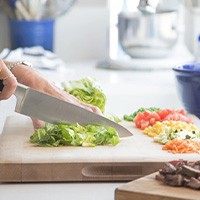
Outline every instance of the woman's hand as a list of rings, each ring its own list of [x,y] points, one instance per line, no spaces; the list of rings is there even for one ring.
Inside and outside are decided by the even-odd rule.
[[[102,114],[101,110],[97,107],[89,104],[87,104],[79,100],[75,97],[72,95],[61,90],[52,84],[49,83],[47,87],[48,87],[48,93],[46,90],[47,88],[40,88],[40,91],[51,95],[68,102],[76,105],[95,113],[102,115]],[[40,120],[33,118],[32,117],[33,124],[35,129],[36,129],[40,127],[44,126],[44,122]]]
[[[83,108],[95,113],[102,115],[102,114],[101,110],[97,107],[89,104],[87,104],[79,100],[75,97],[72,95],[58,88],[54,85],[53,84],[48,82],[47,85],[47,87],[38,89],[40,90],[40,91],[51,95],[68,102],[76,105]],[[36,129],[40,127],[44,126],[45,122],[42,121],[35,118],[32,118],[33,124],[35,129]]]
[[[4,100],[9,98],[14,92],[17,86],[17,81],[15,77],[10,71],[11,70],[8,70],[5,64],[1,59],[0,61],[0,80],[2,80],[4,86],[2,91],[0,91],[0,100]]]
[[[99,108],[89,104],[87,104],[79,100],[75,97],[58,88],[52,83],[50,82],[37,72],[37,71],[30,67],[23,65],[18,65],[12,69],[12,73],[16,76],[18,82],[32,88],[47,94],[54,96],[58,98],[76,105],[88,110],[92,112],[94,112],[101,115],[102,113]],[[44,125],[44,122],[41,121],[33,118],[33,122],[34,128],[38,128]],[[8,61],[7,64],[9,64]]]

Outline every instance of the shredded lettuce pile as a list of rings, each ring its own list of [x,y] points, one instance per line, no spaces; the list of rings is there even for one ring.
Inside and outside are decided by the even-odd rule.
[[[78,146],[93,147],[97,145],[112,145],[114,146],[118,144],[120,140],[117,131],[113,128],[112,127],[106,128],[102,126],[98,125],[90,125],[82,126],[78,124],[52,124],[46,123],[45,127],[37,129],[34,133],[30,138],[30,142],[38,146],[48,146],[52,147],[63,146]]]
[[[106,97],[104,93],[102,91],[100,87],[94,79],[90,78],[87,78],[89,77],[74,81],[70,81],[62,83],[63,86],[65,91],[76,97],[82,101],[86,103],[91,104],[95,106],[99,107],[103,114],[105,110],[106,101]]]

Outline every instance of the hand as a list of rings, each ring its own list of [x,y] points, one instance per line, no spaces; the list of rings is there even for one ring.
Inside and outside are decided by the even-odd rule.
[[[58,88],[53,84],[46,79],[35,70],[34,69],[24,65],[17,65],[19,66],[13,68],[12,71],[13,73],[16,77],[18,82],[32,88],[47,94],[54,96],[58,98],[76,105],[88,110],[92,112],[94,112],[101,115],[102,114],[99,108],[89,104],[87,104],[79,100],[75,97]],[[45,123],[40,120],[33,118],[32,117],[34,128],[38,128],[44,125],[44,124]]]
[[[0,100],[4,100],[9,98],[14,92],[17,86],[17,81],[15,77],[7,68],[5,64],[1,59],[0,62],[0,80],[3,80],[3,85],[4,85],[3,89],[0,93]]]
[[[97,107],[89,104],[87,104],[79,100],[75,97],[66,92],[61,90],[55,86],[51,84],[48,86],[50,91],[46,92],[42,89],[40,91],[51,95],[68,102],[74,104],[90,111],[96,113],[100,115],[102,115],[102,114],[101,110]],[[35,118],[32,118],[33,124],[35,129],[36,129],[40,127],[44,126],[45,122],[42,121]]]

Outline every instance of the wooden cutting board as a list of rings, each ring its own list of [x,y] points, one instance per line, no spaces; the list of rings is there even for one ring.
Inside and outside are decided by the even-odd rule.
[[[155,175],[158,173],[153,173],[153,174],[140,178],[136,180],[123,185],[119,187],[115,190],[115,200],[199,200],[200,198],[200,191],[198,190],[194,190],[189,188],[179,187],[175,187],[164,185],[164,184],[160,182],[155,180]]]
[[[29,118],[19,114],[7,118],[2,134],[0,137],[0,181],[7,182],[40,182],[63,181],[130,181],[154,172],[162,167],[164,162],[176,159],[185,159],[193,161],[199,159],[199,155],[195,154],[186,154],[174,155],[162,150],[162,145],[153,142],[152,138],[145,135],[139,130],[134,128],[134,124],[129,122],[123,122],[124,127],[125,126],[133,132],[134,136],[124,139],[116,146],[78,147],[37,147],[29,143],[29,138],[34,132],[31,121]]]

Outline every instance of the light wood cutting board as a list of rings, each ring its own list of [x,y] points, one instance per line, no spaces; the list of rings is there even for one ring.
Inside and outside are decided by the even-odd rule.
[[[144,134],[139,130],[134,128],[134,124],[129,122],[123,123],[124,127],[125,126],[133,132],[134,136],[124,139],[116,146],[78,147],[37,147],[29,143],[29,139],[33,132],[32,123],[29,118],[19,114],[7,118],[2,134],[0,137],[0,181],[7,182],[40,182],[63,181],[130,181],[154,172],[161,168],[164,162],[176,159],[185,159],[193,161],[200,159],[198,154],[186,154],[174,155],[165,151],[161,150],[162,145],[154,143],[152,139]]]
[[[119,187],[115,190],[115,200],[199,200],[200,198],[200,191],[198,190],[194,190],[189,188],[179,187],[175,187],[164,185],[164,184],[160,182],[155,180],[155,175],[158,173],[153,173],[153,174],[140,178],[136,180],[123,185]]]

